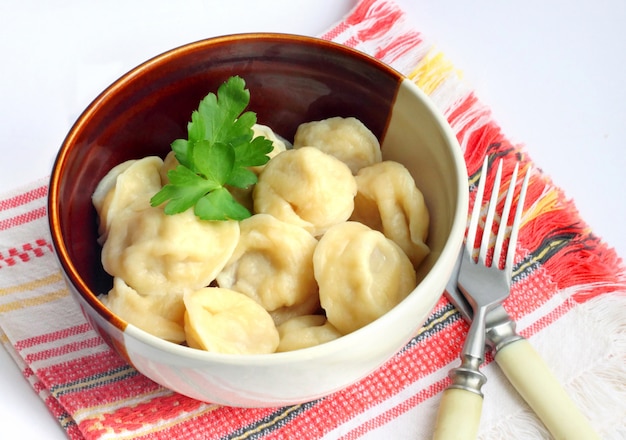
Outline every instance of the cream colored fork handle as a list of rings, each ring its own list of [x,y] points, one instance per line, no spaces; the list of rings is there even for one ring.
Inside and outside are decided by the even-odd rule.
[[[457,388],[448,388],[443,392],[436,421],[433,440],[476,440],[482,410],[483,398],[478,394],[474,392]]]
[[[541,420],[556,440],[566,439],[571,440],[592,440],[601,438],[594,431],[585,417],[575,405],[543,360],[528,341],[522,338],[511,343],[496,352],[495,359],[498,364],[508,379]]]

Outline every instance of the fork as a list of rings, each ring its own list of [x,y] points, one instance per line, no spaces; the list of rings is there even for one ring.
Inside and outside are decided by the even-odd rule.
[[[493,228],[497,205],[500,198],[500,188],[502,172],[502,160],[499,161],[490,198],[485,204],[486,213],[477,262],[473,257],[479,220],[482,216],[483,197],[489,163],[487,156],[482,167],[476,198],[469,223],[458,280],[458,286],[467,298],[473,310],[474,317],[461,353],[461,365],[450,371],[451,384],[443,393],[435,425],[434,440],[461,439],[475,439],[478,431],[483,400],[482,387],[487,380],[479,368],[484,361],[486,340],[486,315],[507,298],[510,292],[511,276],[517,239],[530,172],[528,169],[521,186],[514,218],[509,234],[508,245],[503,268],[499,267],[508,229],[508,221],[513,201],[518,171],[518,164],[516,164],[506,195],[496,234],[491,262],[488,258],[494,237]]]

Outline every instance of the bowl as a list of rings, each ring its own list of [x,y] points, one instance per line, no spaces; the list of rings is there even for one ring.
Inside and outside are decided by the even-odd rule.
[[[445,118],[417,86],[390,67],[365,54],[328,41],[296,35],[259,33],[223,36],[191,43],[154,57],[125,74],[95,98],[73,125],[59,150],[51,175],[49,191],[49,225],[56,255],[70,291],[90,324],[114,350],[144,375],[167,388],[202,401],[241,407],[275,407],[312,401],[349,386],[381,366],[414,337],[441,296],[463,240],[467,211],[467,174],[460,147]],[[372,323],[338,339],[314,347],[282,353],[251,355],[220,354],[199,350],[161,340],[118,318],[96,298],[110,289],[113,280],[102,268],[97,240],[97,218],[90,198],[99,181],[112,167],[124,161],[152,155],[166,156],[174,139],[186,136],[187,121],[201,99],[234,74],[243,77],[251,93],[249,109],[257,113],[258,121],[291,141],[300,123],[336,116],[353,116],[361,120],[380,140],[383,158],[400,162],[408,168],[425,198],[431,217],[428,244],[432,250],[417,272],[419,284],[400,304]]]

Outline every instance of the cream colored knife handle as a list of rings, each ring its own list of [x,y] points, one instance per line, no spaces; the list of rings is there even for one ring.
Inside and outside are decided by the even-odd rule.
[[[476,440],[482,409],[483,400],[482,396],[474,392],[458,388],[448,388],[443,392],[437,416],[433,438],[435,440]]]
[[[591,427],[588,421],[575,405],[543,360],[528,341],[522,338],[515,341],[505,346],[496,352],[495,359],[508,379],[541,420],[556,440],[564,439],[573,440],[591,440],[600,438]]]

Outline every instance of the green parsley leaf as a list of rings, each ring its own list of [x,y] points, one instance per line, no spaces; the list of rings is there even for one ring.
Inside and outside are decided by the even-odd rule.
[[[236,153],[236,165],[241,167],[241,164],[247,164],[247,166],[258,166],[265,165],[269,160],[268,154],[273,150],[273,146],[272,142],[263,137],[256,137],[250,142],[244,143],[235,147]]]
[[[167,173],[170,182],[151,198],[151,206],[157,206],[165,203],[164,212],[170,215],[180,213],[194,206],[194,213],[203,220],[243,220],[252,214],[232,197],[226,186],[247,188],[257,182],[257,175],[248,168],[266,164],[269,160],[268,154],[273,150],[273,143],[264,137],[253,138],[253,126],[256,122],[256,114],[250,111],[244,111],[249,103],[250,95],[242,78],[236,76],[230,78],[218,88],[217,94],[209,93],[200,103],[197,110],[193,111],[187,127],[188,139],[177,139],[170,145],[180,165]]]
[[[205,140],[196,142],[192,155],[193,162],[196,168],[196,172],[205,179],[215,184],[217,188],[226,183],[233,170],[235,163],[235,150],[230,146],[220,142],[212,144]]]
[[[169,215],[180,213],[190,208],[202,197],[206,194],[219,188],[219,186],[212,182],[203,178],[180,164],[178,167],[168,172],[168,176],[170,183],[166,185],[156,194],[151,198],[151,206],[157,206],[169,200],[164,209],[165,213]]]
[[[204,219],[209,218],[213,220],[242,220],[251,216],[251,213],[243,206],[237,202],[226,188],[220,187],[199,199],[194,208],[194,212],[199,218]]]
[[[255,173],[246,168],[236,168],[230,175],[228,181],[225,183],[228,185],[240,188],[247,188],[252,185],[256,184],[258,179]]]

